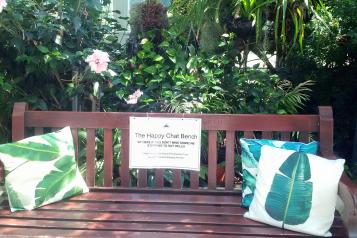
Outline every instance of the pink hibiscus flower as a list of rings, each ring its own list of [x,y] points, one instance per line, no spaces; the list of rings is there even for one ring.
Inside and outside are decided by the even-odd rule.
[[[133,93],[134,94],[129,95],[128,100],[126,100],[126,103],[129,104],[137,104],[138,99],[143,95],[143,92],[139,89],[137,90]]]
[[[107,53],[97,49],[93,51],[93,54],[89,55],[86,59],[85,61],[88,63],[92,71],[97,72],[95,73],[100,73],[107,70],[108,64],[109,61],[110,63],[109,54]]]
[[[7,5],[7,4],[6,0],[0,0],[0,14],[3,10]]]

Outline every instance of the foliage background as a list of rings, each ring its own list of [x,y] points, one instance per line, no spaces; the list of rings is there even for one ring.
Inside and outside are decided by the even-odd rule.
[[[333,105],[335,117],[335,148],[340,155],[348,159],[352,168],[357,162],[351,161],[353,132],[356,121],[356,94],[357,15],[357,2],[353,0],[308,1],[290,0],[285,1],[211,0],[184,1],[174,0],[171,7],[166,9],[156,1],[147,1],[135,7],[129,22],[132,29],[129,42],[122,42],[118,34],[125,30],[108,10],[110,0],[57,0],[9,0],[8,5],[0,15],[0,143],[10,141],[10,118],[13,102],[26,100],[34,109],[45,110],[152,111],[234,113],[315,113],[317,105]],[[97,75],[91,72],[84,60],[95,48],[108,52],[111,58],[110,73]],[[253,52],[267,65],[267,69],[247,66],[248,52]],[[144,92],[137,105],[128,105],[125,100],[138,88]],[[276,52],[277,64],[271,64],[267,59],[269,54]],[[120,148],[115,153],[119,159]],[[98,131],[98,142],[102,135]]]

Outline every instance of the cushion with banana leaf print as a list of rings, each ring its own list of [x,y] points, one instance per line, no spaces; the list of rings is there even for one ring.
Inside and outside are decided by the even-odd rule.
[[[299,142],[283,141],[263,139],[249,139],[241,138],[240,141],[242,149],[242,155],[241,153],[242,163],[243,176],[242,193],[242,206],[248,208],[253,198],[255,189],[257,170],[259,160],[261,153],[261,149],[263,145],[267,145],[279,148],[286,149],[314,154],[316,154],[318,150],[318,142],[314,141],[307,144]]]
[[[333,160],[329,160],[315,155],[289,150],[285,150],[268,146],[262,146],[261,155],[258,167],[258,173],[255,193],[248,212],[243,215],[246,217],[261,222],[286,229],[318,236],[332,236],[329,231],[334,219],[335,207],[337,196],[338,184],[344,169],[345,160],[341,159]]]
[[[5,171],[5,187],[7,191],[10,208],[12,212],[20,210],[29,210],[79,194],[88,192],[88,188],[78,169],[75,159],[73,140],[70,128],[68,127],[56,132],[31,137],[17,142],[0,145],[0,159],[4,165]]]

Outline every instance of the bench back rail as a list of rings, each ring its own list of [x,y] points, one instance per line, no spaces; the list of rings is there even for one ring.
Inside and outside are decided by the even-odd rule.
[[[246,138],[253,138],[258,134],[267,139],[273,138],[284,140],[292,140],[292,132],[298,132],[298,140],[302,142],[308,142],[310,133],[316,133],[320,142],[320,154],[326,157],[333,156],[333,119],[331,107],[319,107],[319,115],[282,115],[260,114],[188,114],[154,113],[108,112],[80,112],[58,111],[29,111],[26,103],[15,103],[12,120],[12,140],[16,141],[24,138],[28,128],[33,128],[35,135],[44,133],[44,128],[51,128],[56,129],[68,126],[72,128],[77,157],[78,159],[78,129],[85,129],[87,133],[86,144],[86,181],[89,186],[95,186],[96,129],[100,128],[104,129],[104,187],[112,187],[113,183],[113,129],[121,129],[121,136],[120,140],[121,146],[120,182],[120,186],[127,187],[131,186],[129,164],[129,116],[145,117],[202,118],[202,130],[208,132],[208,189],[217,189],[217,151],[218,147],[217,136],[218,131],[224,131],[226,139],[225,148],[225,167],[224,186],[225,190],[234,190],[235,145],[237,141],[236,132],[240,132]],[[148,169],[139,169],[137,187],[148,187]],[[155,169],[155,188],[164,188],[164,169]],[[172,189],[182,189],[181,170],[172,170],[173,176]],[[199,173],[190,171],[190,189],[199,189]]]

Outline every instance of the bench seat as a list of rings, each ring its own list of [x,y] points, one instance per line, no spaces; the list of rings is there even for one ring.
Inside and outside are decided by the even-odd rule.
[[[273,227],[244,218],[243,214],[248,210],[241,208],[241,193],[237,191],[188,191],[169,189],[148,189],[92,188],[89,193],[85,194],[60,202],[45,206],[36,210],[12,213],[9,210],[5,201],[0,212],[0,237],[13,237],[17,236],[32,237],[115,237],[123,236],[130,237],[229,237],[259,236],[280,237],[303,237],[307,235]],[[337,213],[331,231],[334,237],[346,237],[345,228],[340,217]]]

